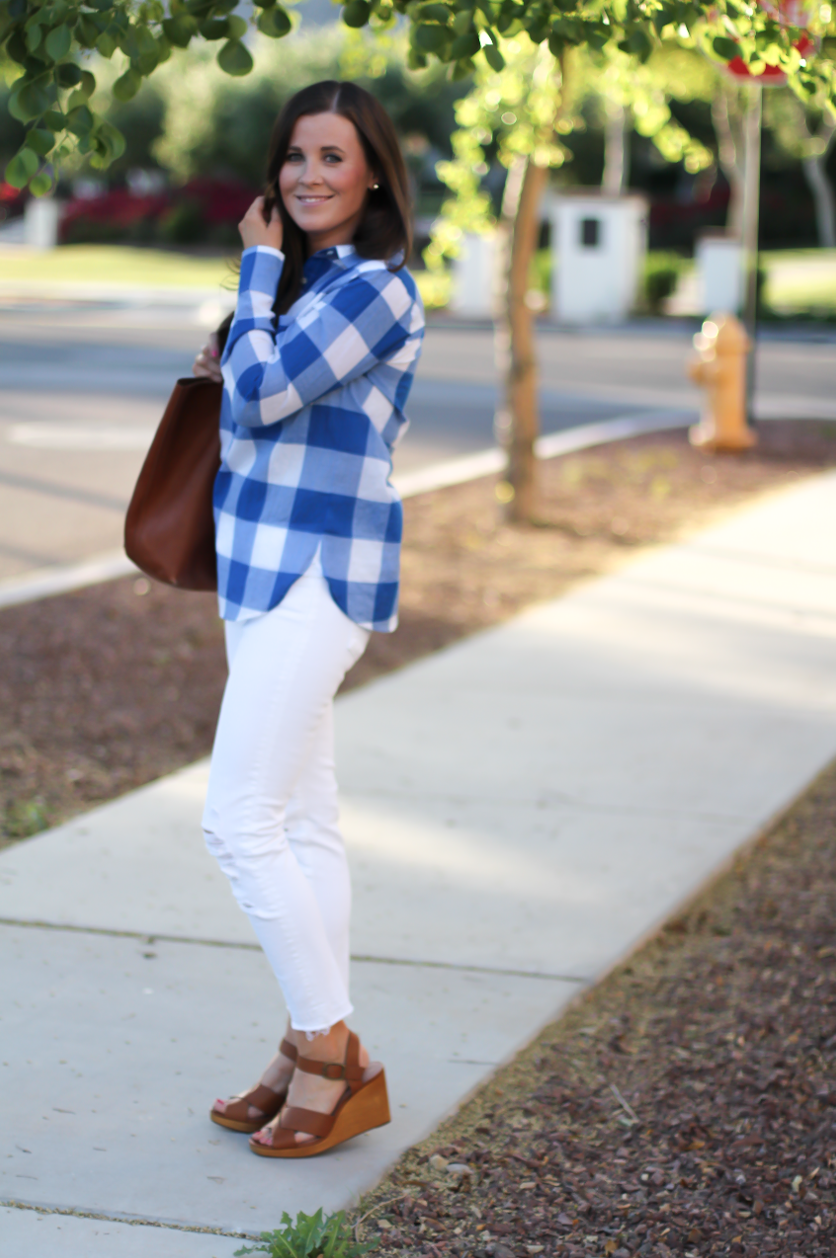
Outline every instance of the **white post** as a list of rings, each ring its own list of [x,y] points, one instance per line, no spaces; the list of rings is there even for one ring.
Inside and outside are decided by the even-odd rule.
[[[453,290],[449,309],[457,315],[489,319],[496,313],[497,299],[497,240],[495,235],[466,234],[463,240],[460,252],[453,262]]]
[[[52,197],[37,198],[33,197],[26,204],[24,212],[24,237],[26,245],[35,250],[51,250],[57,246],[60,211],[60,203]]]

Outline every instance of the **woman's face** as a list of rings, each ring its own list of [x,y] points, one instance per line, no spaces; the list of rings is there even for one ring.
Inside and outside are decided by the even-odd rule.
[[[362,217],[366,198],[376,176],[368,164],[360,138],[352,122],[335,112],[302,116],[295,124],[286,158],[279,174],[279,188],[284,205],[291,218],[308,237],[310,252],[350,242]]]

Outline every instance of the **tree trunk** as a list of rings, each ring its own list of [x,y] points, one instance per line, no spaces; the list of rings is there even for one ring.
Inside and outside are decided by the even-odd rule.
[[[605,157],[602,181],[602,190],[606,195],[621,196],[629,185],[629,113],[623,106],[610,103],[607,107],[607,117],[605,129]]]
[[[818,243],[821,247],[830,248],[836,247],[836,196],[826,170],[828,156],[836,134],[836,124],[828,119],[818,137],[825,145],[824,150],[817,155],[805,158],[802,163],[804,173],[814,201],[817,226]]]
[[[508,452],[507,493],[507,517],[514,522],[534,522],[539,504],[537,463],[534,447],[539,431],[538,378],[533,314],[526,302],[531,262],[536,248],[540,223],[540,204],[548,176],[548,170],[521,156],[509,170],[502,208],[502,226],[505,248],[505,271],[501,321],[497,335],[497,347],[505,368],[505,407],[496,420],[500,437],[504,437]]]
[[[743,149],[743,138],[740,119],[732,116],[729,110],[729,92],[736,89],[719,87],[712,101],[712,119],[717,138],[719,163],[729,183],[730,195],[726,226],[729,234],[738,238],[742,237],[744,188]]]

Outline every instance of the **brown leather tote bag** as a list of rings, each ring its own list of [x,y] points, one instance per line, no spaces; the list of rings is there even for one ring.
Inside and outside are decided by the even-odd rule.
[[[144,462],[127,513],[125,525],[125,549],[129,558],[148,576],[181,589],[209,591],[218,589],[212,497],[215,478],[220,464],[219,420],[223,385],[205,378],[192,377],[178,380]]]

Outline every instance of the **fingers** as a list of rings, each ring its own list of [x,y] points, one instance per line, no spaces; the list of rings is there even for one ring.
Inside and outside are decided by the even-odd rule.
[[[281,249],[283,232],[279,210],[276,204],[271,205],[269,218],[265,218],[265,196],[258,196],[252,203],[238,226],[244,248],[261,245]]]
[[[217,346],[217,338],[213,335],[209,344],[203,347],[196,357],[192,366],[193,375],[210,379],[218,382],[222,381],[222,376]]]
[[[245,213],[244,217],[239,224],[239,230],[243,230],[247,226],[254,224],[262,224],[265,222],[264,213],[264,207],[265,199],[263,195],[255,198]]]

